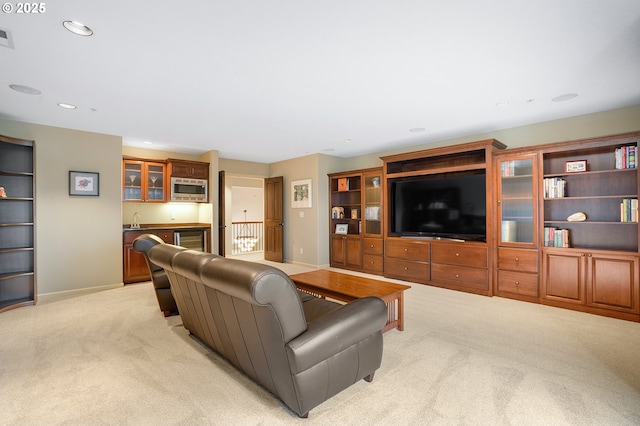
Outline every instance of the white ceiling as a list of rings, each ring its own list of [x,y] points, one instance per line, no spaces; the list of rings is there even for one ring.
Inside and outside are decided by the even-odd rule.
[[[0,118],[123,136],[125,145],[192,153],[219,150],[220,157],[268,163],[317,152],[346,157],[599,111],[640,104],[640,0],[460,0],[456,1],[378,0],[193,0],[186,2],[159,0],[113,0],[107,1],[65,0],[46,2],[44,14],[1,13],[0,28],[11,32],[14,48],[0,47]],[[76,36],[62,27],[63,20],[78,20],[95,30],[92,37]],[[13,83],[40,89],[41,95],[23,94],[8,88]],[[553,103],[553,97],[575,93],[576,99]],[[77,105],[77,110],[65,110],[56,105],[61,102]],[[408,130],[423,127],[422,133]]]

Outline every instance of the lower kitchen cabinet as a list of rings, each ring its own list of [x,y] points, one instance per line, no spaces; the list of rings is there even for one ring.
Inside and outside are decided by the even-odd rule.
[[[139,236],[145,234],[153,234],[159,236],[165,243],[173,244],[174,238],[174,232],[170,230],[151,231],[146,230],[142,231],[128,231],[123,233],[123,253],[124,259],[123,280],[124,284],[147,281],[151,280],[147,264],[143,255],[133,250],[133,241]]]

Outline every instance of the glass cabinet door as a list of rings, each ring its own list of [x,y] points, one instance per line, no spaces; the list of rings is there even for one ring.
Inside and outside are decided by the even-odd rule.
[[[382,174],[377,172],[375,173],[369,173],[364,175],[364,212],[363,216],[364,222],[364,235],[369,236],[374,236],[378,237],[382,235],[382,193],[381,188]]]
[[[498,240],[500,244],[509,243],[532,245],[536,243],[536,236],[537,196],[535,175],[537,175],[535,154],[526,156],[510,157],[498,161],[498,168],[500,175],[498,181],[498,202],[499,224]]]
[[[123,201],[142,201],[143,191],[142,193],[143,173],[143,162],[137,161],[125,161],[123,171]]]
[[[164,183],[165,167],[163,164],[159,164],[147,163],[147,201],[165,201],[164,187]]]

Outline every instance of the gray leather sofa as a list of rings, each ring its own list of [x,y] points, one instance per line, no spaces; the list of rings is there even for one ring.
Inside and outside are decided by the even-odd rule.
[[[221,257],[216,255],[189,250],[167,244],[159,244],[150,248],[148,255],[151,262],[165,270],[185,328],[192,334],[282,401],[300,417],[307,417],[310,410],[360,380],[371,381],[375,372],[381,364],[383,349],[382,328],[387,320],[387,307],[383,301],[374,297],[364,298],[342,305],[299,292],[288,276],[278,269],[266,265]]]
[[[178,314],[178,309],[174,298],[171,292],[169,280],[164,269],[149,260],[148,255],[149,250],[154,246],[160,244],[164,244],[164,241],[158,236],[151,234],[143,234],[134,240],[132,245],[135,252],[142,253],[148,267],[158,303],[161,311],[165,317]]]

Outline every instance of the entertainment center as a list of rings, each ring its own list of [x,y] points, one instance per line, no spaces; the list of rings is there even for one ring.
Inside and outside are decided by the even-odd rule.
[[[330,174],[331,231],[331,266],[378,274],[397,279],[483,295],[505,297],[633,321],[640,321],[640,265],[637,205],[639,182],[636,159],[640,131],[623,134],[510,149],[495,139],[381,157],[382,168]],[[363,230],[362,219],[372,219],[371,189],[376,193],[375,217],[380,223],[374,234]],[[367,188],[365,176],[380,178],[375,188]],[[346,222],[346,234],[336,234],[336,224]],[[348,183],[348,189],[338,183]],[[344,216],[334,216],[344,210]]]

